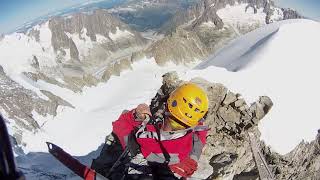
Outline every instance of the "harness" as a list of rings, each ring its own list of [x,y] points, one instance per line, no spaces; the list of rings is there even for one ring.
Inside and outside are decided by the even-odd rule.
[[[142,147],[140,148],[141,152],[144,156],[152,162],[154,157],[152,154],[156,155],[157,153],[158,155],[162,154],[163,161],[161,163],[167,164],[172,163],[177,161],[177,157],[183,158],[187,153],[187,149],[182,150],[182,155],[179,150],[175,151],[174,144],[179,142],[181,138],[182,145],[184,146],[188,144],[188,148],[190,144],[189,144],[187,139],[191,138],[192,140],[196,136],[196,132],[209,130],[208,126],[199,125],[195,127],[174,131],[162,131],[161,128],[163,124],[164,118],[159,118],[157,119],[152,119],[136,132],[135,136],[137,140]],[[172,155],[177,154],[173,159]],[[145,145],[149,145],[145,143],[150,143],[149,147]],[[159,148],[155,148],[156,145]],[[173,143],[169,143],[169,141]],[[172,161],[171,163],[170,158]]]

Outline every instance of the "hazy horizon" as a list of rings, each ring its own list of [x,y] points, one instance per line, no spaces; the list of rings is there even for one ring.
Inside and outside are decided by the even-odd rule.
[[[0,34],[6,34],[11,32],[15,30],[19,27],[26,23],[48,14],[54,12],[65,9],[69,7],[85,3],[101,1],[102,0],[50,0],[46,1],[38,0],[30,0],[26,1],[22,0],[5,0],[0,2]],[[320,0],[275,0],[276,4],[282,7],[291,8],[295,9],[303,15],[312,19],[320,21]],[[110,0],[103,0],[106,1],[112,1]]]

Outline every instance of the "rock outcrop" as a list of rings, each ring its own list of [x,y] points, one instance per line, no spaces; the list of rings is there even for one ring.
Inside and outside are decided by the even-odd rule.
[[[201,0],[196,3],[187,9],[180,9],[168,22],[164,24],[160,30],[160,32],[170,36],[178,29],[182,29],[191,34],[194,34],[198,36],[200,40],[199,44],[201,43],[205,45],[202,51],[205,52],[215,53],[219,49],[236,37],[251,31],[265,24],[268,24],[280,20],[296,18],[303,18],[297,12],[289,9],[278,8],[273,1],[267,0],[227,0],[223,1],[219,0]],[[255,19],[254,18],[243,20],[242,17],[234,18],[235,14],[231,17],[220,17],[218,12],[228,6],[238,6],[237,12],[241,7],[244,14],[253,9],[254,14],[260,13],[259,18]],[[176,56],[175,61],[184,61],[183,56],[178,57],[171,52],[167,52],[167,55],[161,57],[161,62],[173,60],[173,58],[169,56]],[[192,59],[205,59],[205,54],[199,57],[199,53],[193,54],[195,55],[190,54],[187,59],[188,63]],[[168,47],[172,44],[164,39],[163,41],[155,44],[154,46],[160,46],[156,44],[161,44],[162,47]],[[179,52],[183,52],[185,48],[184,46],[175,46],[175,50]],[[180,41],[185,42],[183,38],[175,37]],[[239,7],[239,5],[245,5],[246,7],[243,6]],[[227,14],[233,12],[226,12]],[[263,14],[265,14],[265,19],[263,15]]]
[[[314,141],[310,142],[303,141],[294,149],[289,153],[283,156],[282,156],[270,151],[270,149],[266,145],[262,146],[263,152],[265,153],[268,163],[272,165],[274,171],[277,179],[289,179],[306,180],[304,179],[313,180],[318,180],[320,176],[320,128],[316,137]]]
[[[34,92],[30,90],[25,88],[16,82],[10,79],[3,71],[2,67],[0,65],[0,110],[6,114],[6,117],[14,121],[16,125],[15,129],[16,128],[21,130],[24,129],[31,131],[34,131],[40,128],[40,126],[35,119],[34,114],[36,113],[45,117],[49,115],[56,115],[56,110],[59,105],[72,107],[72,105],[58,97],[53,95],[49,92],[43,91],[43,97],[39,97],[39,95]],[[46,95],[50,99],[45,100]]]
[[[177,28],[176,31],[164,38],[154,43],[146,50],[149,56],[154,57],[156,61],[159,65],[163,65],[169,61],[174,62],[177,64],[185,64],[193,61],[196,59],[200,59],[207,55],[208,53],[205,46],[201,41],[198,36],[194,33],[183,29]]]
[[[110,37],[110,33],[113,34],[117,33],[118,30],[129,30],[132,35],[132,40],[129,42],[136,45],[141,45],[144,41],[140,34],[132,30],[129,26],[125,24],[115,17],[114,17],[105,10],[100,9],[94,11],[91,13],[78,13],[73,15],[69,18],[63,17],[55,17],[49,21],[49,27],[52,33],[52,45],[56,51],[60,49],[66,48],[70,48],[71,44],[68,37],[67,33],[74,34],[79,34],[79,36],[84,33],[91,39],[89,40],[96,42],[97,40],[97,35],[100,35],[112,41],[112,38]]]
[[[258,127],[259,121],[271,110],[273,103],[269,97],[265,96],[259,97],[257,101],[251,104],[247,104],[240,94],[229,91],[223,84],[212,83],[200,78],[191,79],[191,81],[201,86],[207,92],[210,104],[208,113],[206,117],[205,124],[211,128],[207,136],[207,143],[203,151],[199,168],[199,172],[208,172],[208,168],[212,169],[211,174],[206,175],[197,173],[193,176],[203,179],[259,179],[258,171],[254,161],[248,134],[249,132],[254,134],[258,141],[260,137],[260,133]],[[260,150],[263,154],[270,168],[277,179],[318,179],[320,170],[320,130],[316,140],[310,143],[303,142],[290,153],[284,156],[271,151],[269,147],[265,145],[263,141],[259,141]],[[151,110],[155,112],[163,108],[164,99],[178,86],[183,83],[174,71],[163,76],[163,84],[158,93],[151,103]]]
[[[284,17],[284,19],[298,19],[305,18],[301,15],[296,11],[292,9],[288,8],[282,8],[283,13]]]
[[[201,0],[186,11],[180,11],[172,18],[170,22],[166,23],[163,27],[162,32],[166,32],[174,30],[178,26],[189,24],[193,28],[200,27],[203,23],[210,22],[214,23],[216,29],[223,29],[224,25],[223,19],[217,15],[217,11],[224,8],[228,5],[233,6],[241,4],[245,4],[248,6],[243,10],[246,11],[250,8],[252,8],[255,14],[259,12],[257,11],[262,8],[266,16],[264,23],[268,24],[273,22],[281,20],[299,18],[303,18],[297,11],[290,9],[282,8],[278,8],[273,1],[267,0],[227,0],[223,1],[217,0]],[[253,30],[252,28],[247,31]],[[241,17],[238,18],[241,19]]]

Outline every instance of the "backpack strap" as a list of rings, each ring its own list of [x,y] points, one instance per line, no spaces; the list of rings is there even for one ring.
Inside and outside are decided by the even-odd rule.
[[[157,140],[160,146],[162,152],[163,152],[165,159],[165,164],[166,164],[168,165],[170,161],[170,156],[168,152],[164,146],[163,145],[161,141],[160,129],[158,125],[154,124],[153,124],[156,130],[156,131],[158,138]]]

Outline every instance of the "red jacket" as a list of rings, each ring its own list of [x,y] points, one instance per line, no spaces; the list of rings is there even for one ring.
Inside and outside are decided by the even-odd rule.
[[[163,146],[166,150],[170,156],[170,160],[169,164],[173,164],[178,163],[184,159],[189,157],[195,160],[198,160],[201,154],[203,146],[206,142],[207,129],[200,128],[196,128],[182,131],[178,131],[171,133],[161,132],[161,142]],[[145,158],[150,162],[156,162],[161,163],[165,162],[165,158],[162,150],[158,141],[158,137],[155,129],[153,125],[148,124],[144,129],[136,134],[137,141],[140,146],[140,149]],[[117,121],[113,122],[113,131],[118,137],[123,148],[125,148],[127,139],[128,136],[135,127],[139,126],[142,122],[140,121],[136,121],[133,114],[134,110],[128,112],[121,115]]]

